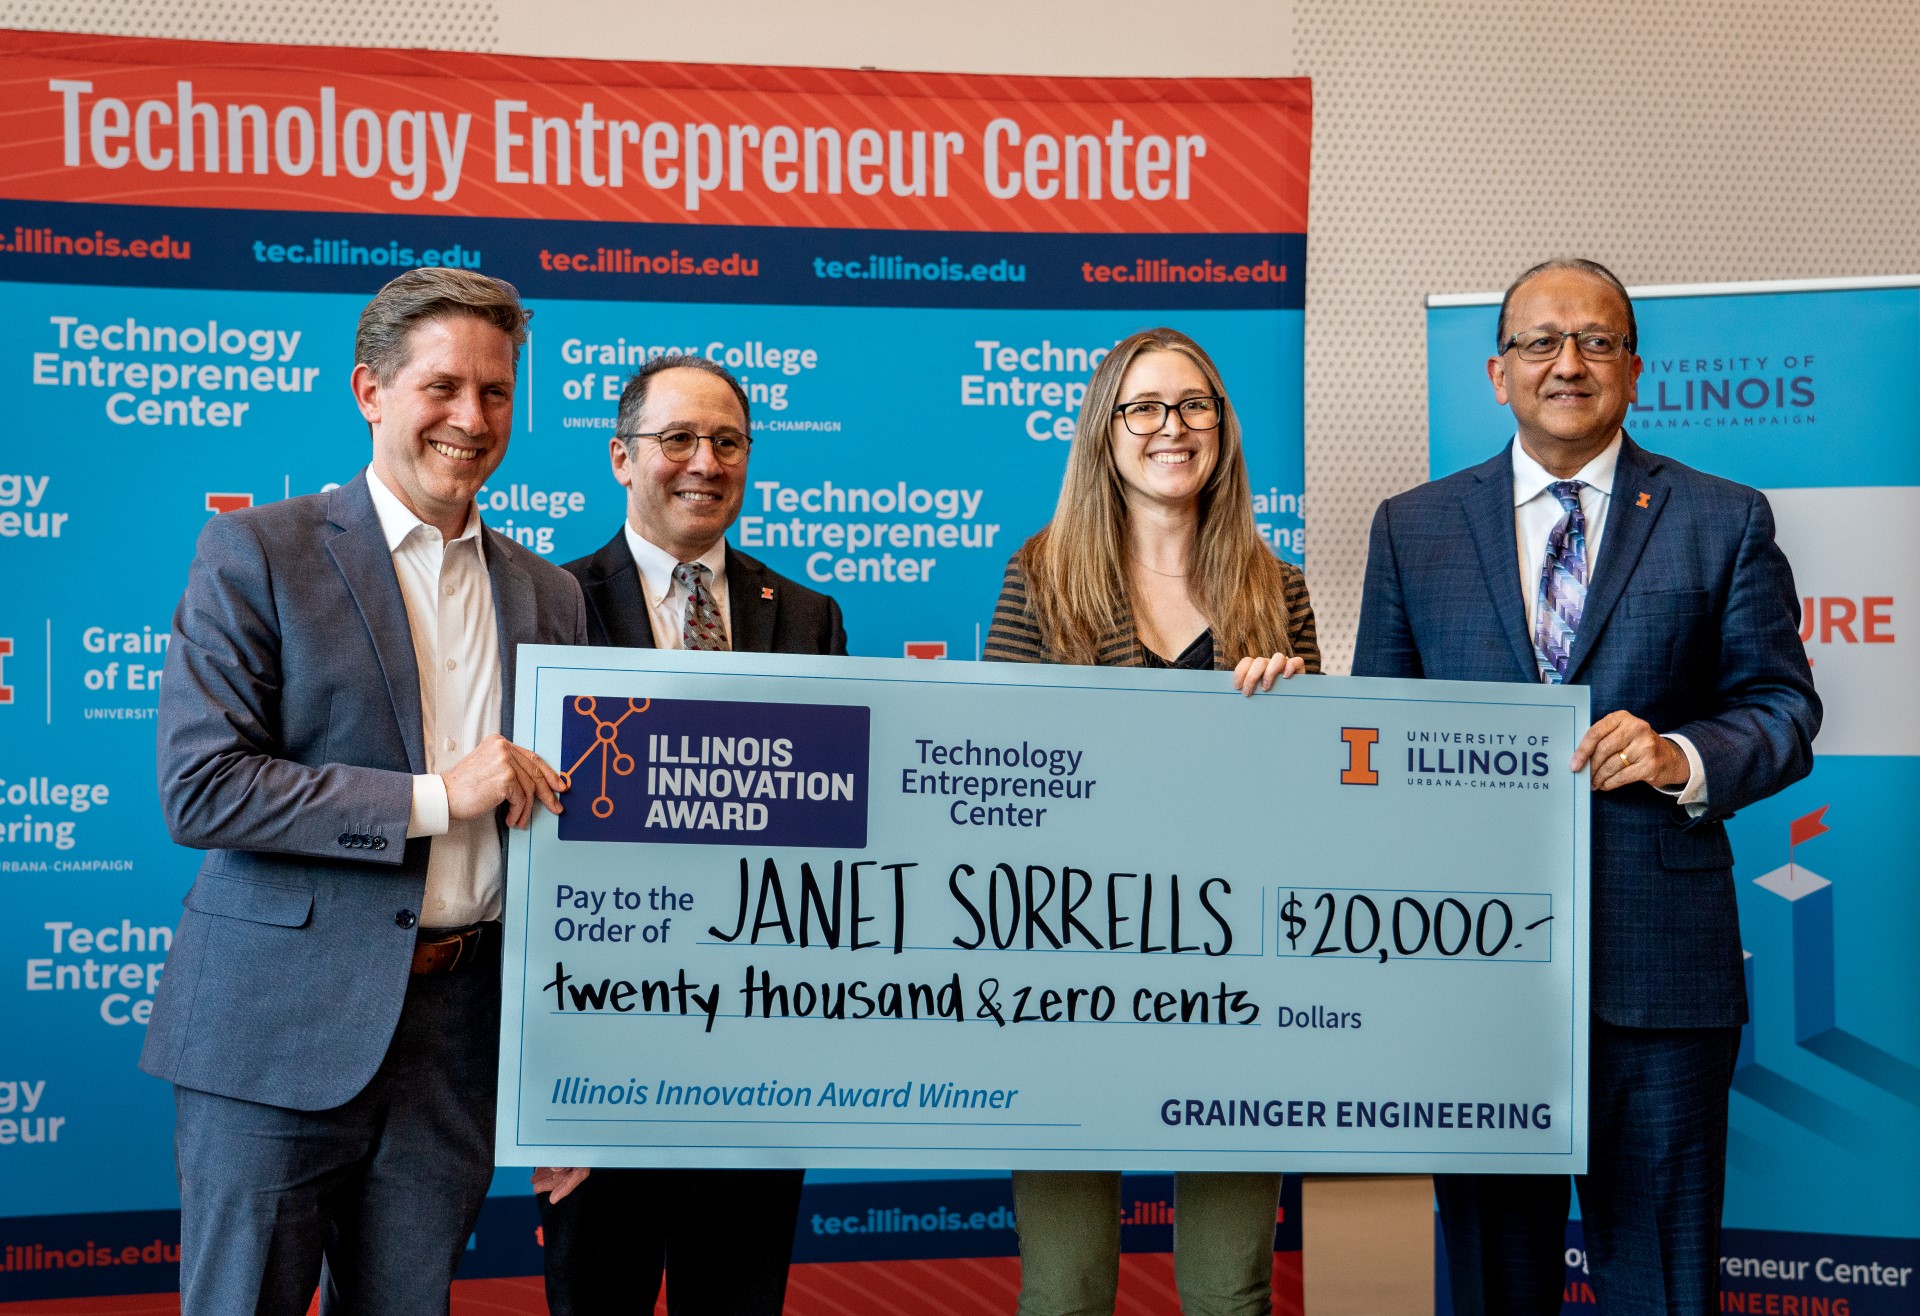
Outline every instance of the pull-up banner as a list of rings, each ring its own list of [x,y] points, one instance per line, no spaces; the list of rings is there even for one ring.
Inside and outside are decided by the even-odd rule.
[[[1913,802],[1920,787],[1920,670],[1913,625],[1920,569],[1911,531],[1920,508],[1920,414],[1887,379],[1911,374],[1920,327],[1920,277],[1633,288],[1643,366],[1624,428],[1647,449],[1765,492],[1798,589],[1801,633],[1824,709],[1811,775],[1730,821],[1750,1013],[1732,1086],[1721,1263],[1721,1312],[1886,1316],[1920,1310],[1920,994],[1913,986],[1911,939],[1920,916],[1920,828]],[[1431,296],[1427,313],[1432,472],[1437,478],[1492,456],[1513,432],[1513,418],[1494,401],[1484,367],[1495,346],[1499,293]],[[1577,1225],[1568,1232],[1566,1310],[1583,1311],[1594,1299]]]
[[[488,523],[556,563],[589,554],[616,534],[625,508],[607,458],[620,386],[642,362],[670,350],[703,354],[733,369],[751,396],[754,444],[734,546],[840,601],[856,654],[976,657],[1007,556],[1050,517],[1087,377],[1117,338],[1159,322],[1190,332],[1216,357],[1244,426],[1261,534],[1292,561],[1302,554],[1301,338],[1311,98],[1305,81],[1042,79],[563,61],[399,51],[306,49],[0,32],[0,272],[8,308],[0,338],[12,411],[0,454],[0,1219],[0,1300],[170,1288],[176,1229],[169,1092],[135,1070],[149,1006],[198,857],[168,844],[152,784],[156,688],[196,532],[212,514],[345,483],[371,451],[347,388],[357,314],[381,283],[411,265],[448,264],[512,280],[536,313],[522,359],[511,453],[479,498]],[[539,1265],[520,1171],[485,1217],[468,1273],[521,1273]],[[835,1209],[936,1213],[982,1191],[934,1182],[832,1185]],[[1006,1254],[1005,1224],[964,1236],[865,1252],[836,1237],[823,1260]]]

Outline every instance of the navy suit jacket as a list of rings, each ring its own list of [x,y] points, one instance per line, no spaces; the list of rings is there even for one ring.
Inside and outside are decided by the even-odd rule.
[[[389,1045],[406,994],[430,840],[406,838],[414,775],[426,772],[418,673],[403,597],[364,473],[339,489],[216,516],[202,529],[186,592],[175,614],[158,711],[159,798],[175,842],[209,851],[193,887],[159,987],[141,1064],[148,1072],[189,1088],[294,1109],[321,1110],[349,1101],[370,1081]],[[483,552],[492,585],[502,669],[502,727],[511,727],[518,643],[584,643],[584,606],[574,579],[491,529]]]
[[[1569,681],[1590,686],[1594,719],[1620,708],[1693,741],[1704,763],[1709,809],[1696,821],[1668,797],[1641,783],[1592,796],[1591,1002],[1594,1013],[1611,1024],[1650,1028],[1736,1026],[1748,1017],[1726,817],[1807,775],[1822,711],[1798,631],[1799,601],[1763,494],[1646,451],[1627,438],[1622,443],[1600,552],[1570,658]],[[1372,525],[1354,675],[1535,683],[1539,679],[1519,576],[1510,449],[1491,460],[1385,501]]]
[[[729,545],[725,551],[731,648],[743,652],[846,655],[848,645],[838,604],[829,596],[793,582]],[[597,552],[564,565],[579,581],[586,599],[589,642],[596,646],[656,648],[644,591],[623,528]]]

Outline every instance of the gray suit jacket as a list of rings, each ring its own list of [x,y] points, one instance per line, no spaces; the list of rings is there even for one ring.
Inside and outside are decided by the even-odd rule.
[[[350,1099],[372,1078],[390,1041],[404,1001],[430,841],[406,838],[414,775],[426,772],[417,669],[402,595],[364,474],[336,490],[213,517],[200,536],[186,591],[176,613],[159,704],[158,793],[174,841],[209,852],[189,893],[153,1010],[141,1067],[184,1087],[295,1109],[324,1110]],[[496,611],[503,684],[503,726],[511,727],[517,644],[585,642],[584,602],[571,576],[489,529],[484,549]]]

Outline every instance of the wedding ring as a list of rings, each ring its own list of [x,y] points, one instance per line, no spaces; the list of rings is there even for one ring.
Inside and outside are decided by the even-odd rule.
[[[1632,762],[1625,751],[1621,751],[1619,757],[1623,766],[1630,766]]]

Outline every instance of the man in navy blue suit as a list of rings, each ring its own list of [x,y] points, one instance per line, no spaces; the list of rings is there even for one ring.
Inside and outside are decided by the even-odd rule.
[[[1488,371],[1496,397],[1516,418],[1515,441],[1490,461],[1385,501],[1373,522],[1354,675],[1586,683],[1597,718],[1571,756],[1571,770],[1588,769],[1593,793],[1589,1172],[1578,1180],[1589,1269],[1601,1310],[1649,1315],[1715,1312],[1728,1098],[1746,1000],[1726,817],[1806,775],[1821,712],[1798,631],[1798,600],[1764,495],[1640,449],[1621,429],[1641,370],[1631,299],[1613,274],[1591,261],[1559,259],[1529,269],[1505,293]],[[1457,1175],[1436,1178],[1456,1313],[1558,1313],[1569,1180],[1556,1176]]]

